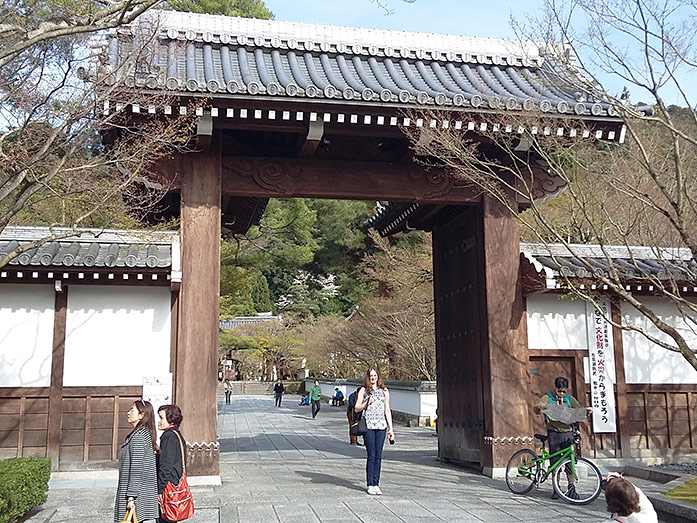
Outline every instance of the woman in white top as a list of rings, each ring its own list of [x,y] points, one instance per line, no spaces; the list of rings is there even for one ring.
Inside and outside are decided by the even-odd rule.
[[[606,496],[607,511],[611,513],[611,517],[602,523],[657,523],[658,520],[657,515],[651,503],[644,493],[637,487],[623,477],[619,473],[611,472],[606,477],[605,498]]]
[[[366,473],[367,479],[368,495],[382,495],[379,485],[382,453],[386,435],[390,442],[394,444],[394,436],[392,418],[390,407],[390,395],[381,378],[379,372],[376,368],[371,368],[366,373],[364,380],[364,385],[358,392],[355,408],[355,412],[362,412],[365,417],[368,431],[364,436],[364,441],[367,453]]]

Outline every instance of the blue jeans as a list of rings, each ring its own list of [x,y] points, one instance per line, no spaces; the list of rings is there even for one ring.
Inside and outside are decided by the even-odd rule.
[[[367,453],[366,473],[367,481],[367,486],[374,486],[379,485],[381,466],[382,453],[386,436],[386,429],[376,430],[370,428],[364,436],[364,441]]]

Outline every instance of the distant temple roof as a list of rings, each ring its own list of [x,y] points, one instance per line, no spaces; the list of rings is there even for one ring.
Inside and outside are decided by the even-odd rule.
[[[106,268],[137,269],[149,270],[178,268],[179,240],[177,232],[147,231],[133,231],[102,229],[78,229],[76,234],[72,234],[71,229],[63,228],[8,226],[0,235],[0,255],[8,253],[20,246],[26,247],[32,242],[46,238],[56,237],[38,247],[30,248],[9,262],[9,266],[14,269],[23,267],[29,270],[46,269],[52,268],[61,270]]]
[[[588,119],[606,119],[616,114],[605,100],[597,100],[579,88],[580,82],[544,55],[535,44],[507,40],[330,26],[164,11],[151,11],[127,28],[116,29],[107,39],[109,68],[126,86],[154,90],[164,89],[180,95],[225,98],[274,99],[374,107],[438,106],[490,112],[540,111],[552,115],[571,115]],[[156,36],[137,61],[130,58],[135,46],[153,32]],[[129,62],[137,62],[137,67],[120,67]]]

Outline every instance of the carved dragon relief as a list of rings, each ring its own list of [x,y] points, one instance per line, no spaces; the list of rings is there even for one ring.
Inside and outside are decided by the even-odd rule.
[[[223,171],[231,175],[240,177],[251,178],[257,186],[280,196],[287,197],[295,193],[299,178],[308,175],[306,165],[311,165],[307,161],[290,159],[236,158],[223,162]],[[471,188],[471,184],[456,178],[439,169],[430,169],[415,165],[396,166],[388,163],[390,170],[385,169],[385,174],[396,180],[397,178],[404,180],[402,187],[398,187],[394,192],[394,198],[404,197],[405,193],[410,194],[411,199],[425,201],[434,201],[454,191]],[[343,166],[339,163],[334,173],[338,175],[350,172],[350,166]],[[327,177],[328,186],[332,185],[332,177]],[[372,172],[381,170],[376,168],[371,163]],[[390,195],[378,195],[388,200]],[[331,168],[327,168],[327,173],[331,172]]]
[[[425,184],[428,192],[425,192],[422,196],[423,199],[430,200],[450,193],[455,185],[455,179],[442,171],[435,171],[424,168],[412,167],[408,172],[409,179],[415,182],[421,182]]]
[[[535,204],[539,204],[563,192],[568,186],[568,182],[561,176],[550,171],[547,163],[542,160],[538,160],[529,165],[529,170],[524,173],[525,178],[524,185],[521,181],[521,191],[527,194],[519,194],[519,202],[530,200],[527,196],[528,192]]]
[[[224,163],[223,168],[226,172],[231,172],[239,176],[250,177],[254,180],[256,184],[265,189],[283,195],[288,195],[292,192],[288,187],[284,187],[283,182],[290,178],[300,177],[303,173],[302,165],[298,162],[292,160],[262,159],[258,161],[246,160],[239,160]]]

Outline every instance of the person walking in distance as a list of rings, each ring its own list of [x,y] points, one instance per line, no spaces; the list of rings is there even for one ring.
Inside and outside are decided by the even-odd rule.
[[[224,390],[225,394],[225,399],[226,405],[229,405],[230,403],[232,391],[232,385],[229,379],[230,378],[225,378],[223,385]]]
[[[318,380],[314,380],[314,385],[310,392],[309,398],[311,403],[312,419],[315,419],[316,415],[319,413],[320,409],[321,392],[321,388]]]
[[[276,407],[281,407],[282,397],[284,393],[284,388],[281,377],[279,378],[274,386],[274,390],[275,404]]]
[[[367,455],[366,469],[367,485],[367,492],[371,495],[383,495],[379,485],[382,453],[386,435],[392,445],[395,439],[393,428],[393,423],[390,405],[390,394],[384,384],[377,368],[369,368],[364,379],[364,386],[359,390],[355,407],[355,412],[362,412],[366,420],[367,430],[364,439]]]

